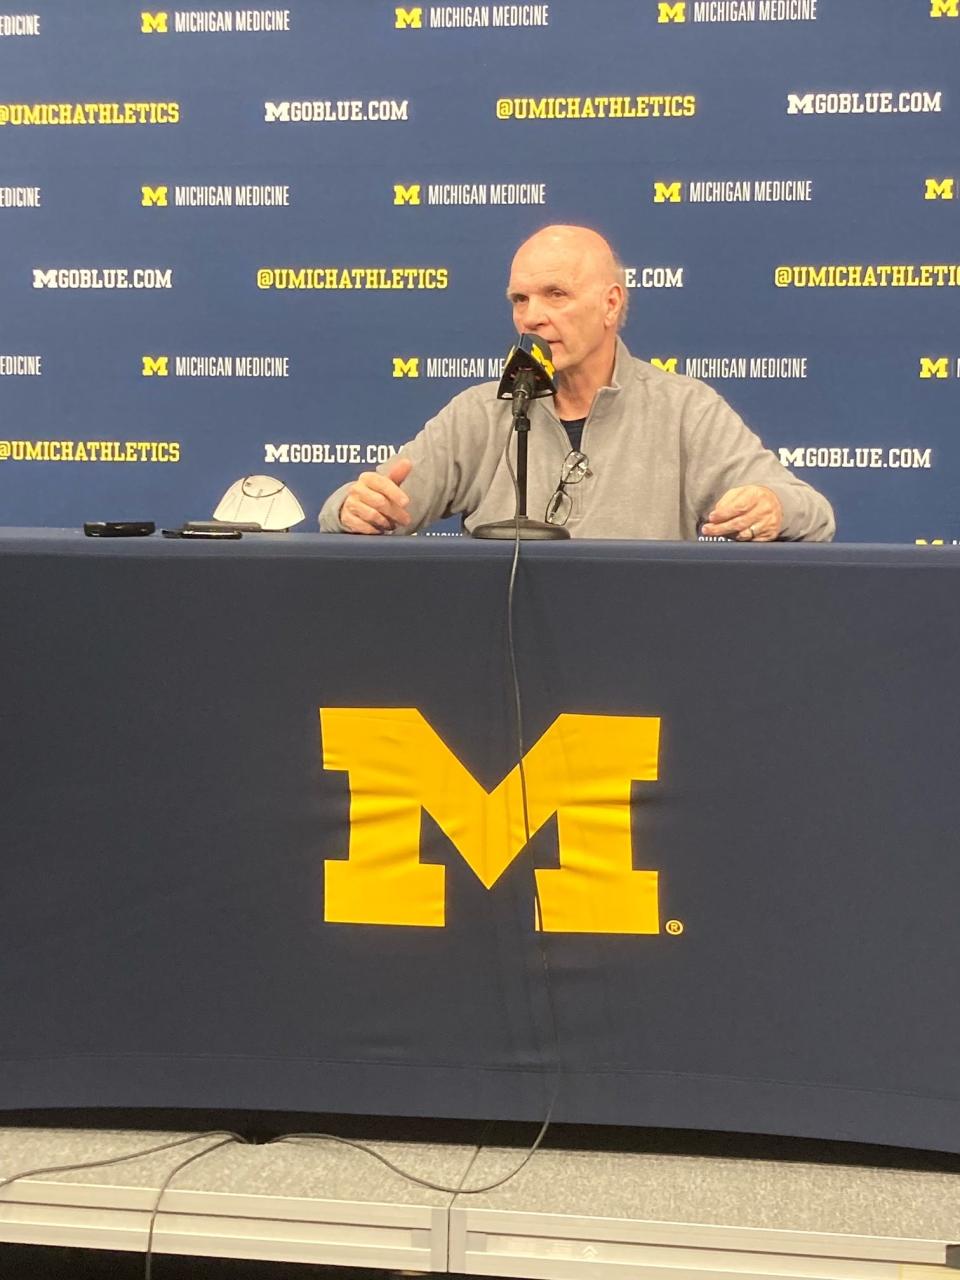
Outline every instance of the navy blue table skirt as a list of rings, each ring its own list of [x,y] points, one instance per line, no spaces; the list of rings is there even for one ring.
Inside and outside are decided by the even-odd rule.
[[[351,774],[324,757],[322,710],[408,709],[428,728],[407,743],[394,722],[398,779],[409,775],[426,741],[484,801],[517,766],[518,748],[505,640],[511,546],[458,540],[264,535],[230,544],[88,539],[68,531],[0,533],[0,921],[0,1108],[237,1108],[540,1120],[557,1088],[557,1121],[763,1132],[960,1151],[960,714],[960,553],[949,548],[673,545],[578,542],[523,547],[514,616],[528,762],[562,716],[596,728],[602,716],[657,729],[653,768],[623,760],[631,868],[648,897],[640,928],[534,926],[533,872],[562,868],[557,815],[539,815],[530,846],[509,851],[489,888],[431,806],[421,810],[419,858],[437,892],[431,924],[342,918],[407,910],[389,887],[391,849],[384,848],[384,892],[327,910],[324,889],[371,797],[351,796]],[[555,738],[554,760],[600,824],[624,819],[606,791],[590,799],[599,758]],[[383,781],[382,817],[406,802],[390,770]]]

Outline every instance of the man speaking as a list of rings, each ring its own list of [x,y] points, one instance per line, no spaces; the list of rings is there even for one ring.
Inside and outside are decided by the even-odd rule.
[[[827,499],[786,470],[726,402],[703,382],[663,371],[631,355],[617,333],[625,318],[627,299],[623,269],[602,237],[588,228],[554,225],[536,233],[517,250],[507,291],[517,332],[533,334],[549,344],[556,373],[556,394],[530,402],[529,513],[566,526],[572,536],[587,538],[693,540],[700,533],[746,541],[831,540],[836,527]],[[514,516],[516,499],[513,478],[512,412],[510,403],[497,397],[498,383],[476,384],[453,398],[394,459],[333,492],[319,513],[321,531],[358,533],[415,532],[446,516],[461,515],[466,529]]]

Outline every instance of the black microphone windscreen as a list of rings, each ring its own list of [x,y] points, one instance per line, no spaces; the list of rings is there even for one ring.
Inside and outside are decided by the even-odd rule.
[[[552,395],[556,393],[555,370],[549,345],[545,340],[533,334],[525,333],[520,336],[508,355],[497,394],[500,399],[512,399],[517,378],[522,371],[532,372],[534,389],[529,394],[534,398]],[[527,384],[531,379],[524,379]]]

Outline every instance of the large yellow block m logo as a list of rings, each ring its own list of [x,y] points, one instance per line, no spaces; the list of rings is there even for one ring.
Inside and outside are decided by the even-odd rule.
[[[141,33],[168,33],[168,12],[158,12],[154,13],[143,11],[141,13]]]
[[[141,187],[141,205],[144,207],[156,206],[167,207],[168,203],[168,187],[164,186],[152,187],[145,185]]]
[[[399,29],[407,28],[422,29],[422,7],[414,7],[409,10],[401,7],[395,7],[395,27]]]
[[[960,17],[960,0],[931,0],[930,15],[933,18],[946,17],[951,17],[955,18]]]
[[[932,358],[924,356],[920,358],[919,378],[924,379],[946,379],[950,377],[949,357]]]
[[[166,355],[155,356],[147,355],[142,355],[142,376],[146,377],[151,376],[169,376],[169,371],[168,366],[170,358]]]
[[[416,205],[420,205],[421,201],[421,184],[413,184],[409,186],[405,186],[401,184],[394,184],[394,205],[400,205],[409,204]]]
[[[660,2],[658,5],[658,23],[662,23],[675,22],[682,23],[686,21],[686,5],[685,0],[679,0],[679,3],[668,3]]]
[[[668,373],[676,373],[678,368],[678,357],[668,357],[664,358],[652,357],[650,363],[654,366]]]
[[[419,377],[419,368],[420,362],[419,357],[404,358],[397,356],[393,356],[393,370],[392,374],[393,378],[397,378],[410,377],[415,378]]]
[[[519,765],[488,794],[416,709],[324,708],[320,710],[324,769],[348,772],[351,799],[348,859],[325,861],[325,919],[330,922],[376,925],[444,926],[445,920],[445,868],[420,861],[421,810],[426,810],[446,834],[485,888],[491,888],[526,845]],[[523,758],[531,836],[556,812],[560,868],[535,870],[544,930],[554,932],[653,934],[659,933],[658,872],[634,869],[631,835],[631,781],[658,779],[659,718],[563,714]]]
[[[952,177],[940,180],[928,177],[925,181],[925,199],[929,201],[938,199],[953,200],[955,196],[955,181]]]

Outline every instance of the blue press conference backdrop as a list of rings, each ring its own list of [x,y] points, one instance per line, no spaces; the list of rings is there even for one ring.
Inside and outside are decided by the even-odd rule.
[[[960,539],[960,146],[960,0],[554,0],[539,4],[396,4],[381,0],[294,0],[285,7],[146,6],[124,0],[4,2],[0,19],[0,524],[74,525],[87,518],[153,518],[166,523],[207,515],[237,476],[267,472],[288,483],[312,519],[327,492],[410,437],[459,388],[496,374],[512,332],[503,293],[513,247],[547,222],[589,223],[608,235],[627,265],[631,313],[624,336],[634,353],[714,384],[789,466],[831,497],[844,540]]]

